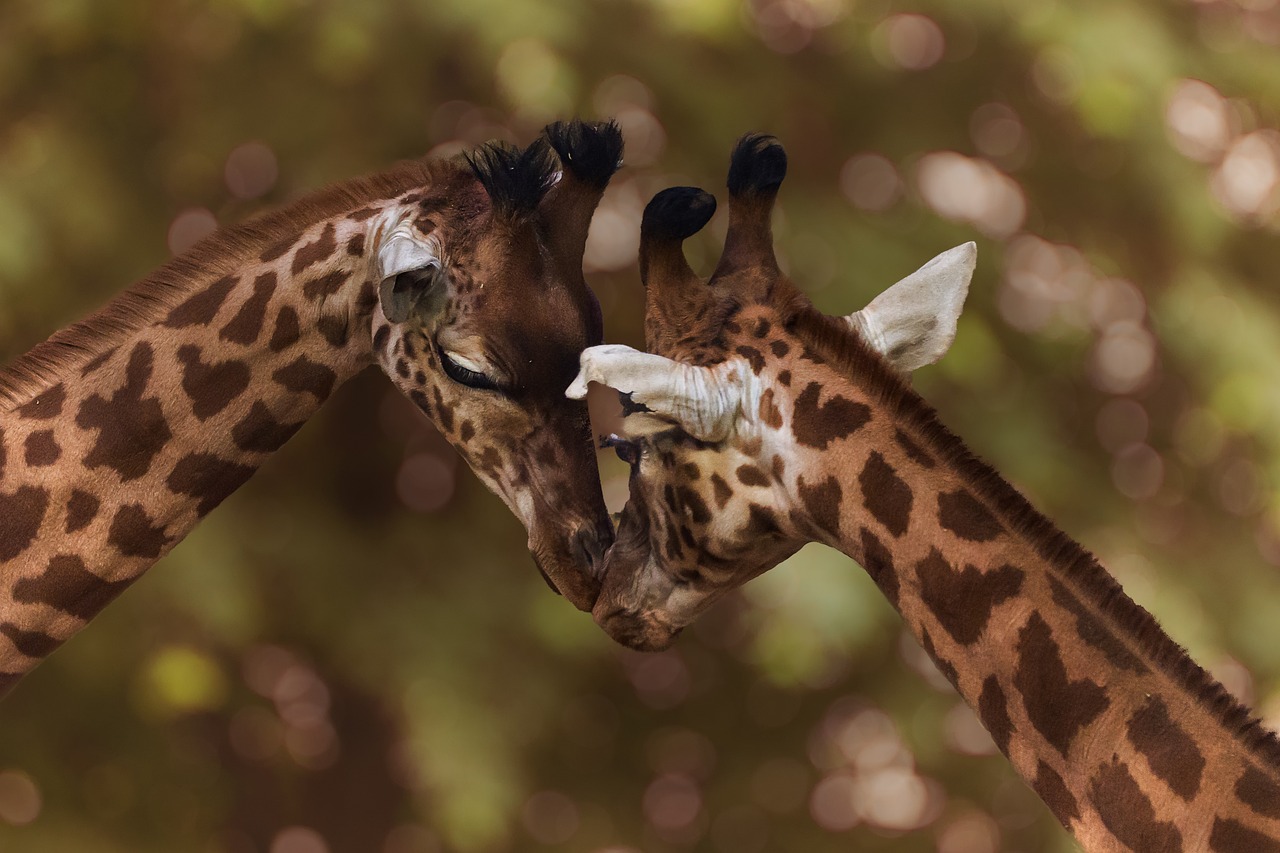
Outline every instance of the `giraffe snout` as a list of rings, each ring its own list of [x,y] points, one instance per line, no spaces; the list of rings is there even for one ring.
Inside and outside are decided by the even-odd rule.
[[[605,556],[614,540],[614,533],[611,525],[607,524],[585,525],[579,528],[574,538],[581,564],[587,567],[590,575],[598,580],[604,576]]]

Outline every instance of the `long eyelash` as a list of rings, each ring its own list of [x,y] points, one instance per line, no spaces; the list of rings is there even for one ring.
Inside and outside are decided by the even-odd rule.
[[[438,353],[442,367],[447,376],[459,383],[475,389],[500,391],[499,386],[494,381],[484,374],[461,366],[448,357],[444,351],[438,349]]]

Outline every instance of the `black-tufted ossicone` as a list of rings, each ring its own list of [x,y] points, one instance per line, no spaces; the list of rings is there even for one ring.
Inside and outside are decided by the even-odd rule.
[[[783,181],[787,171],[787,156],[781,143],[771,135],[759,133],[749,133],[739,140],[732,154],[727,184],[731,195],[775,192]]]
[[[582,183],[601,190],[621,165],[624,142],[621,131],[616,121],[592,122],[575,120],[570,122],[558,121],[547,126],[544,132],[549,143],[559,157],[563,167]]]
[[[643,238],[672,239],[683,240],[696,233],[703,228],[715,212],[717,204],[712,195],[697,187],[672,187],[659,192],[646,206],[643,216],[641,229]]]

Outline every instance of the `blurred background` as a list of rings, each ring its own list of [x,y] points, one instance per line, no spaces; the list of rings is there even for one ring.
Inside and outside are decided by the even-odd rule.
[[[641,343],[638,219],[651,193],[678,182],[721,188],[732,141],[753,128],[778,134],[792,157],[775,229],[788,269],[825,311],[847,313],[943,249],[976,238],[980,262],[954,350],[915,382],[951,427],[1091,550],[1193,655],[1261,714],[1280,722],[1280,243],[1280,4],[1275,0],[919,0],[400,0],[381,4],[345,0],[6,0],[0,4],[0,356],[6,361],[91,310],[212,229],[322,185],[428,152],[449,155],[493,137],[525,142],[553,118],[616,116],[626,133],[626,163],[597,212],[585,261],[613,342]],[[811,546],[722,605],[664,655],[622,651],[541,582],[526,552],[522,528],[381,375],[370,372],[341,390],[312,423],[186,541],[0,703],[0,849],[20,851],[198,851],[202,853],[819,851],[1060,852],[1073,846],[914,643],[863,572],[840,554]],[[696,267],[709,272],[724,224],[721,218],[690,244]],[[624,470],[605,458],[605,489],[615,509],[625,495]]]

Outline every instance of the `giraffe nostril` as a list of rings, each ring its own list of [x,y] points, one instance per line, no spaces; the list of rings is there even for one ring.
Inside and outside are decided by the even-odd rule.
[[[603,527],[591,526],[580,528],[575,537],[579,560],[592,577],[599,578],[603,573],[604,556],[613,540],[612,528],[607,525]]]

